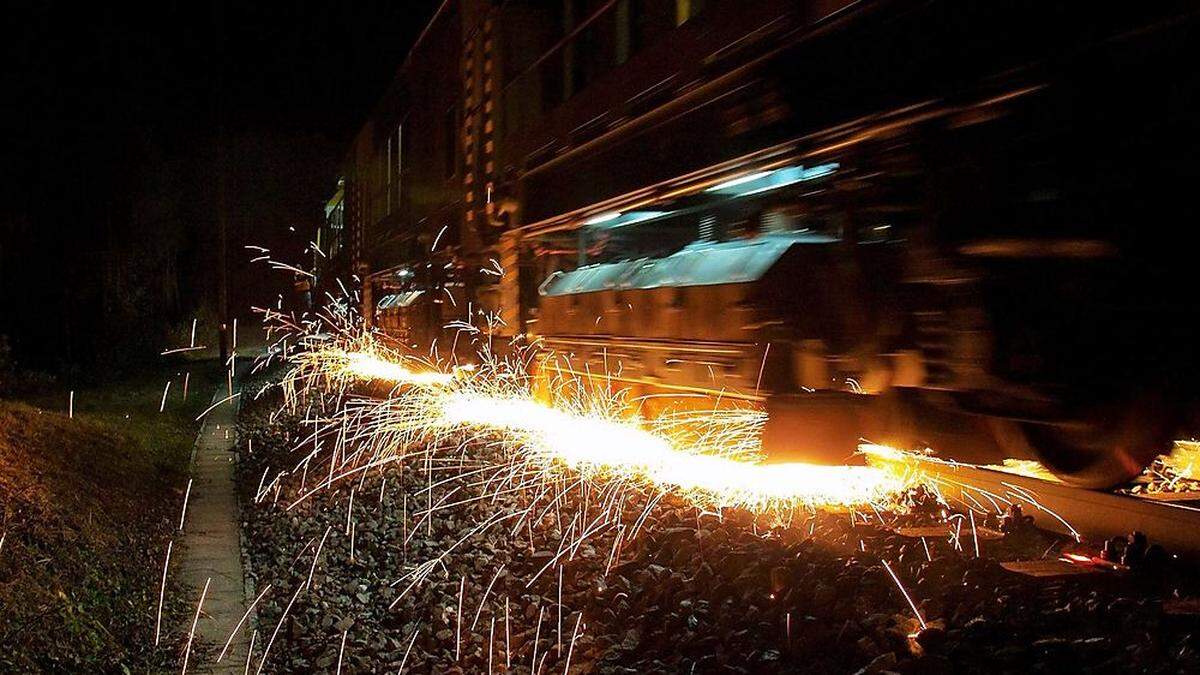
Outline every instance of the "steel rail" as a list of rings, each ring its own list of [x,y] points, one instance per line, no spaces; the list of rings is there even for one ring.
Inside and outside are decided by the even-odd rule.
[[[1035,525],[1043,529],[1079,537],[1098,546],[1112,537],[1123,537],[1134,531],[1145,533],[1150,543],[1161,544],[1170,553],[1189,559],[1200,559],[1200,508],[1191,505],[1073,487],[1067,484],[938,459],[906,456],[902,459],[885,458],[879,461],[902,463],[930,478],[947,501],[959,502],[978,511],[978,504],[990,504],[984,495],[1021,504],[1024,513],[1033,517]]]

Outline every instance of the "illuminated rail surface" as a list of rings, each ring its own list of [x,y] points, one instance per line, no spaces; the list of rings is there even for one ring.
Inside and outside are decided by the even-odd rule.
[[[1177,501],[1165,501],[1149,497],[1071,487],[1046,476],[1036,477],[993,468],[943,461],[911,454],[880,460],[901,462],[907,466],[916,466],[920,472],[935,484],[942,497],[962,508],[984,508],[997,500],[1003,505],[1014,500],[1024,505],[1024,513],[1032,517],[1037,527],[1083,539],[1094,544],[1116,537],[1123,538],[1136,531],[1144,533],[1150,541],[1163,545],[1170,552],[1191,559],[1200,558],[1200,545],[1195,536],[1200,523],[1200,493],[1175,493]]]

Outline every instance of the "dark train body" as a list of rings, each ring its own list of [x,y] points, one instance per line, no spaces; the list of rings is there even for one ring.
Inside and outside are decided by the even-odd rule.
[[[1195,400],[1195,296],[1188,234],[1196,221],[1200,21],[1189,2],[1097,7],[1091,3],[646,0],[535,2],[447,2],[411,55],[346,162],[345,223],[325,236],[343,252],[319,263],[323,283],[358,274],[367,315],[413,344],[426,344],[448,323],[474,312],[496,312],[500,334],[536,336],[558,369],[601,373],[637,394],[657,394],[646,407],[719,399],[764,404],[771,413],[766,442],[782,456],[814,449],[841,459],[857,438],[934,448],[969,460],[991,453],[1039,457],[1068,480],[1094,487],[1133,476],[1182,429]]]

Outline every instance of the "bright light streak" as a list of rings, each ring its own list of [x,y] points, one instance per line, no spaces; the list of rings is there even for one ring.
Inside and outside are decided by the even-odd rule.
[[[748,174],[719,183],[706,189],[706,192],[718,192],[766,177],[772,174],[772,171],[767,170]]]
[[[593,225],[608,222],[620,217],[620,212],[614,211],[609,212],[605,212],[592,217],[584,221],[584,225]]]
[[[400,364],[380,358],[369,353],[345,353],[345,363],[344,367],[346,371],[367,379],[378,379],[403,384],[430,386],[446,385],[454,381],[454,374],[434,371],[414,371]]]
[[[536,472],[548,473],[565,468],[586,479],[615,480],[673,490],[706,507],[747,509],[758,512],[795,508],[889,506],[912,485],[910,477],[888,466],[828,466],[802,463],[762,464],[760,432],[766,416],[760,411],[745,409],[704,411],[664,417],[648,423],[628,417],[622,396],[593,390],[574,381],[558,387],[549,402],[535,399],[527,378],[505,364],[487,363],[481,369],[461,368],[452,373],[436,371],[415,372],[400,364],[391,354],[326,347],[301,358],[309,373],[322,372],[331,380],[354,377],[417,385],[394,393],[374,415],[370,433],[382,439],[379,443],[410,444],[424,437],[443,437],[456,433],[475,436],[481,431],[496,432],[510,455]]]
[[[886,560],[881,560],[884,566],[889,575],[893,580],[912,610],[923,630],[927,628],[927,624],[917,605],[910,594],[905,588],[896,574]]]
[[[603,472],[617,478],[648,480],[656,484],[685,491],[697,491],[716,500],[719,506],[737,506],[758,509],[785,503],[849,507],[884,502],[909,487],[901,476],[882,468],[865,466],[825,466],[801,463],[763,464],[744,461],[727,456],[728,449],[716,447],[678,448],[669,438],[625,421],[560,410],[535,401],[454,393],[444,403],[442,422],[454,425],[486,427],[522,434],[530,461],[557,462],[585,474]]]
[[[297,353],[294,358],[297,366],[291,377],[297,381],[316,376],[332,381],[343,382],[350,380],[379,380],[397,384],[430,387],[447,386],[455,380],[455,373],[466,368],[456,368],[454,372],[442,372],[423,365],[419,370],[406,366],[404,360],[417,361],[414,357],[406,359],[377,348],[358,350],[330,347]]]

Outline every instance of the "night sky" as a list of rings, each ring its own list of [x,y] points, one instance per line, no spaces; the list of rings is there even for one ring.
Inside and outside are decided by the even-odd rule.
[[[51,370],[159,350],[173,328],[212,313],[215,302],[217,148],[223,137],[227,147],[231,310],[246,317],[249,306],[270,303],[291,283],[287,276],[247,265],[246,243],[270,247],[284,260],[297,261],[319,218],[350,140],[386,86],[435,7],[431,0],[379,2],[84,3],[19,1],[6,3],[3,85],[11,115],[4,125],[2,204],[0,210],[0,329],[19,361]]]

